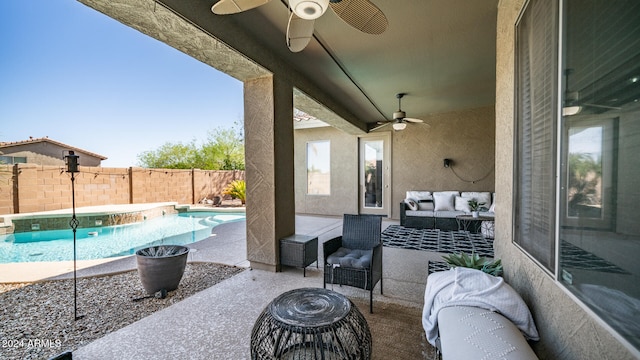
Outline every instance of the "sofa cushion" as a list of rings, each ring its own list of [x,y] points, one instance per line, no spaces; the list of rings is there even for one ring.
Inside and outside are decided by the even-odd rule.
[[[495,213],[495,197],[496,197],[495,193],[493,193],[492,202],[490,207],[488,211],[490,212]]]
[[[410,210],[414,210],[412,211],[418,210],[418,204],[416,200],[412,198],[406,198],[404,201],[404,202]]]
[[[407,216],[416,216],[429,217],[433,217],[435,216],[435,212],[431,210],[425,210],[419,211],[421,210],[415,211],[407,210],[406,213]]]
[[[457,216],[461,215],[465,215],[466,214],[462,211],[436,211],[435,213],[435,217],[440,218],[454,218]]]
[[[492,200],[491,193],[489,192],[461,192],[461,197],[469,199],[475,199],[479,203],[484,205],[479,205],[488,208],[491,206]]]
[[[433,192],[434,202],[434,211],[455,211],[454,203],[454,199],[457,193],[447,192]]]
[[[434,210],[434,205],[433,201],[420,201],[418,204],[418,210],[427,210],[431,211]]]
[[[372,251],[370,250],[350,249],[342,247],[327,257],[327,263],[332,265],[337,264],[342,267],[346,267],[357,268],[362,269],[370,267],[372,258]]]
[[[414,199],[419,202],[421,201],[428,200],[433,200],[433,198],[431,192],[427,191],[407,191],[406,194],[406,198],[409,199]]]
[[[455,199],[455,210],[458,211],[471,212],[471,210],[468,203],[469,199],[469,198],[462,197],[460,196],[456,196]]]
[[[483,358],[494,358],[514,360],[529,360],[538,359],[519,329],[508,319],[496,312],[472,306],[450,306],[442,308],[437,315],[440,340],[440,346],[443,360],[454,359],[468,359],[479,358],[481,353]]]

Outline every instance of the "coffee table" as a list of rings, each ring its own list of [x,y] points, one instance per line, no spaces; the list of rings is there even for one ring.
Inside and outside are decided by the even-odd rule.
[[[456,219],[458,226],[458,231],[468,231],[473,233],[477,233],[481,231],[482,222],[489,222],[494,225],[495,218],[490,216],[479,216],[475,217],[471,215],[457,215]]]
[[[254,325],[251,338],[251,359],[371,359],[372,340],[369,327],[364,317],[353,303],[342,294],[323,288],[302,288],[285,292],[274,299],[263,311]]]

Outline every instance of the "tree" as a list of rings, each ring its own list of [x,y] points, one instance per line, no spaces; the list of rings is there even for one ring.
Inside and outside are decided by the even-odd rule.
[[[574,216],[578,215],[581,207],[597,206],[601,205],[600,195],[598,189],[602,176],[602,163],[600,158],[594,159],[590,154],[580,153],[570,153],[568,161],[568,197],[569,215]]]
[[[204,169],[227,170],[242,170],[245,168],[244,157],[244,145],[243,134],[240,127],[235,127],[230,129],[218,128],[214,131],[209,131],[207,141],[197,154],[197,167]]]
[[[146,151],[138,155],[138,163],[141,167],[152,168],[185,169],[193,168],[192,167],[197,150],[194,143],[186,144],[179,143],[175,144],[168,142],[160,147],[158,150]]]
[[[147,168],[158,168],[185,169],[196,168],[206,170],[244,170],[245,166],[244,159],[244,145],[242,128],[235,122],[233,128],[219,128],[208,132],[208,136],[206,142],[200,147],[196,146],[195,140],[188,144],[179,143],[175,144],[168,142],[163,145],[157,150],[145,151],[137,156],[139,166]]]

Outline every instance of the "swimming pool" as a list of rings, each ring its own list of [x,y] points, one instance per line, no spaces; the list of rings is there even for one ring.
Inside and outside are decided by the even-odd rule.
[[[134,255],[136,250],[149,246],[166,244],[185,245],[205,239],[211,235],[211,230],[216,226],[222,223],[245,220],[245,213],[213,212],[190,212],[153,218],[140,223],[105,227],[79,228],[76,232],[76,244],[77,260],[88,260],[130,255]],[[73,231],[70,229],[27,232],[0,236],[0,263],[55,261],[73,260]]]

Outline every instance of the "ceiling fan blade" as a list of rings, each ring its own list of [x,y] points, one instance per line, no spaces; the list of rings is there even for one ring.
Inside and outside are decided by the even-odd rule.
[[[424,120],[420,119],[412,118],[406,118],[402,119],[408,122],[417,123],[424,123]]]
[[[287,45],[291,52],[300,52],[307,46],[313,34],[315,20],[308,20],[300,18],[292,11],[287,28]]]
[[[389,126],[387,125],[394,123],[392,122],[385,122],[387,123],[383,123],[381,124],[383,125],[379,125],[371,129],[370,132],[375,131],[384,127]],[[380,124],[380,122],[378,123]]]
[[[617,107],[604,105],[595,104],[585,103],[584,106],[588,106],[593,107],[606,109],[615,110],[619,110],[623,109],[621,107]]]
[[[381,34],[387,29],[388,21],[383,12],[375,5],[368,0],[342,0],[338,2],[331,2],[330,5],[337,16],[351,26],[363,32],[370,34]]]
[[[212,6],[211,10],[214,14],[221,15],[233,14],[241,12],[252,9],[259,6],[263,5],[269,2],[271,0],[221,0]]]

